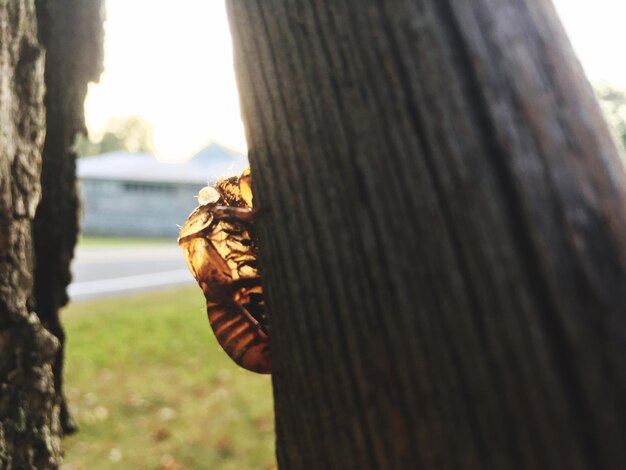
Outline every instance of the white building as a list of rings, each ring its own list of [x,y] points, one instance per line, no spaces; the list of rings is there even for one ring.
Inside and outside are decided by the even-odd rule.
[[[118,152],[80,159],[78,163],[78,173],[83,201],[82,233],[90,235],[176,237],[180,226],[197,204],[196,195],[201,188],[216,181],[220,177],[240,174],[248,165],[246,156],[218,144],[212,143],[185,163],[163,163],[150,154],[137,154]]]

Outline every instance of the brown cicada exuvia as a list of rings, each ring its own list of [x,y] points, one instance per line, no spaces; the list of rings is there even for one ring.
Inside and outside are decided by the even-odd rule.
[[[209,322],[221,346],[236,363],[249,370],[260,373],[271,373],[271,368],[268,329],[268,321],[265,310],[263,294],[257,267],[257,247],[250,181],[250,172],[248,168],[241,176],[218,180],[214,187],[203,188],[198,197],[199,206],[188,218],[180,232],[179,242],[191,271],[202,289],[206,299]]]

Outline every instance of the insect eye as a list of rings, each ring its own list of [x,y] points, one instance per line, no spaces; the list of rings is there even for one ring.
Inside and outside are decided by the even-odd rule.
[[[220,197],[219,193],[211,186],[207,186],[199,191],[197,198],[199,205],[203,206],[208,204],[217,202]]]

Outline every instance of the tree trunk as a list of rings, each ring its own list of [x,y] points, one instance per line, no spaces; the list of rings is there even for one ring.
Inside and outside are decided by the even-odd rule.
[[[43,100],[44,88],[43,77],[44,63],[43,52],[38,43],[34,3],[29,0],[18,0],[0,3],[0,47],[1,51],[0,76],[2,87],[0,106],[0,226],[0,468],[52,468],[60,462],[58,406],[56,402],[52,364],[53,358],[59,346],[58,341],[41,324],[28,302],[33,282],[32,223],[40,196],[41,147],[44,139],[45,123]]]
[[[260,207],[261,264],[270,315],[278,458],[280,468],[622,469],[626,461],[626,176],[598,105],[550,2],[538,0],[348,0],[250,1],[228,0],[244,119],[249,145],[256,205]]]
[[[13,0],[0,3],[0,120],[0,316],[0,469],[40,469],[57,468],[61,462],[60,439],[62,432],[60,417],[63,403],[61,386],[62,334],[58,320],[58,308],[66,302],[65,288],[69,280],[68,269],[76,236],[76,201],[73,160],[69,150],[77,131],[84,127],[82,105],[88,80],[95,78],[101,57],[101,6],[99,1],[43,0],[37,3],[38,11],[33,0]],[[42,165],[46,112],[49,126]],[[85,43],[84,38],[92,35],[97,40]],[[47,88],[44,107],[44,69]],[[44,64],[44,51],[39,41],[48,49]],[[42,208],[37,208],[43,193]]]
[[[55,389],[61,408],[61,422],[64,433],[69,434],[75,431],[76,427],[70,416],[63,393],[63,370],[65,334],[60,321],[59,312],[69,301],[66,290],[71,280],[70,266],[79,233],[79,208],[80,204],[76,172],[76,154],[73,147],[77,134],[86,132],[84,120],[84,102],[89,81],[97,81],[102,71],[103,55],[103,0],[36,0],[40,40],[46,51],[45,82],[47,92],[45,98],[47,117],[47,133],[44,147],[41,179],[42,199],[37,209],[34,226],[35,266],[34,301],[38,315],[46,328],[60,341],[60,347],[55,358],[54,367]]]

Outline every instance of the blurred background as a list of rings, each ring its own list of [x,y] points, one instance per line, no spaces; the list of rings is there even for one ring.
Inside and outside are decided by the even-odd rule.
[[[69,290],[73,301],[63,314],[69,337],[66,380],[68,398],[81,432],[65,441],[66,457],[65,470],[118,468],[219,469],[274,468],[273,412],[270,379],[239,370],[217,346],[206,319],[202,294],[189,273],[176,242],[178,228],[196,205],[195,194],[219,177],[239,174],[247,165],[245,136],[240,116],[228,22],[222,0],[182,0],[174,4],[166,0],[107,0],[105,71],[99,84],[91,84],[85,108],[89,134],[77,140],[78,170],[83,199],[83,230],[73,267],[74,280]],[[626,144],[626,63],[624,55],[626,4],[617,0],[554,0],[557,9],[600,100],[617,141]]]

